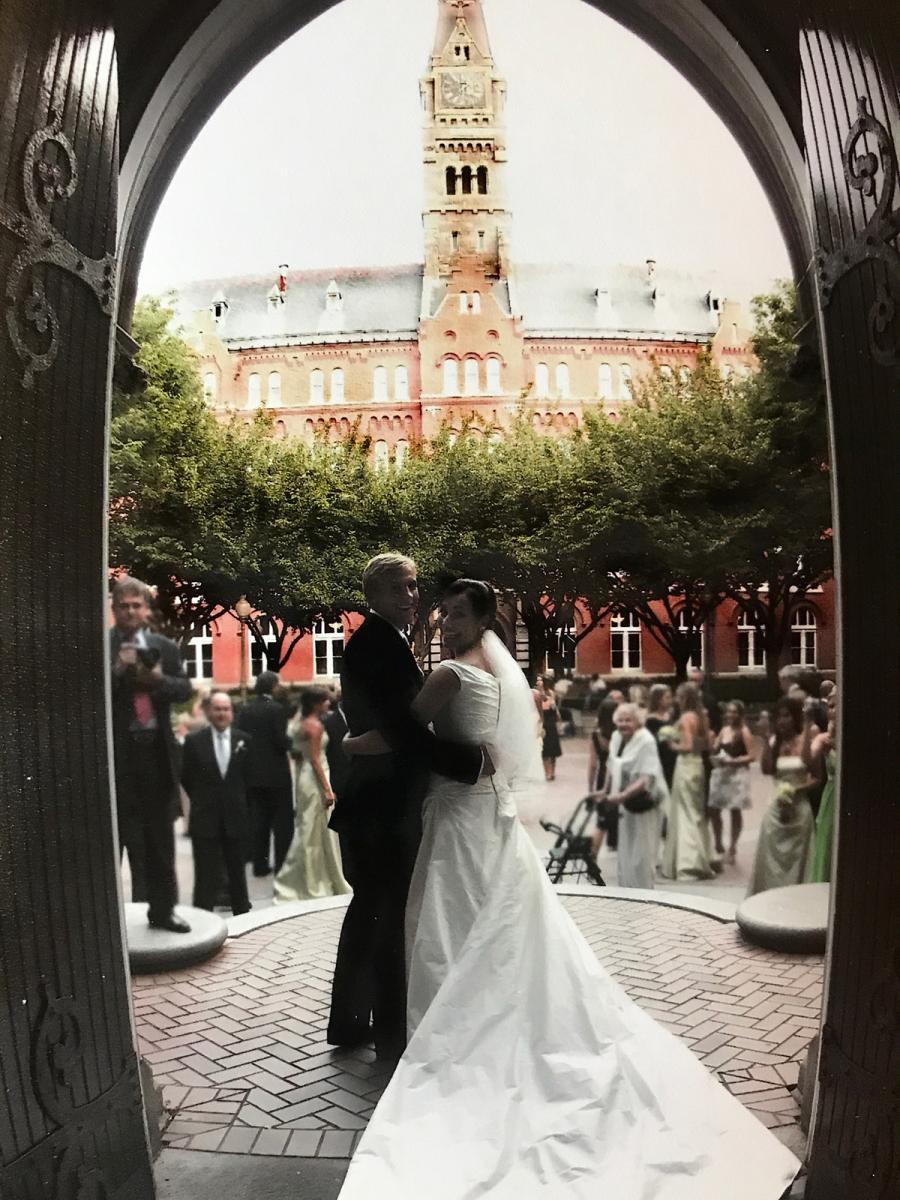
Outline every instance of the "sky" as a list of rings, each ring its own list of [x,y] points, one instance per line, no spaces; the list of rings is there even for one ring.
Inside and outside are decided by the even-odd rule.
[[[293,36],[245,77],[213,115],[190,148],[165,196],[148,240],[140,280],[141,291],[161,293],[185,281],[273,271],[283,262],[293,269],[410,263],[422,260],[422,120],[418,81],[427,69],[435,29],[436,0],[345,0]],[[725,295],[745,299],[791,273],[787,253],[766,196],[736,142],[706,101],[651,48],[581,0],[483,0],[495,61],[508,86],[508,195],[514,215],[513,258],[521,262],[657,263],[703,273]]]

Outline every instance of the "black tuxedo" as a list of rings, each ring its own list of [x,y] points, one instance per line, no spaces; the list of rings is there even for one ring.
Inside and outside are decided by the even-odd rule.
[[[326,757],[331,785],[338,801],[345,796],[350,775],[351,760],[342,747],[343,738],[348,732],[348,724],[341,707],[335,707],[324,716],[323,725],[327,735]]]
[[[172,730],[170,704],[190,698],[191,681],[186,677],[178,645],[164,636],[143,630],[143,641],[148,651],[157,653],[162,676],[148,693],[152,707],[151,726],[141,727],[135,714],[136,672],[132,667],[120,672],[115,669],[121,644],[131,641],[114,628],[110,632],[110,651],[112,667],[112,724],[119,840],[123,850],[127,850],[132,877],[132,896],[135,901],[148,900],[150,920],[165,920],[177,901],[173,822],[178,810],[179,749]]]
[[[248,799],[251,825],[250,856],[257,874],[267,874],[269,869],[270,844],[274,834],[274,869],[277,874],[286,856],[294,833],[293,793],[289,761],[290,739],[287,731],[288,713],[285,707],[267,694],[255,698],[242,708],[234,723],[251,735],[248,770]]]
[[[245,850],[249,827],[247,796],[247,779],[250,756],[248,735],[232,726],[229,731],[230,755],[226,775],[222,776],[214,749],[214,729],[208,726],[186,737],[183,750],[182,783],[191,801],[190,830],[194,851],[195,876],[194,907],[211,910],[215,905],[220,885],[220,860],[224,858],[228,879],[232,910],[236,915],[250,909],[245,870]]]
[[[424,679],[404,636],[383,619],[372,613],[350,639],[345,649],[341,677],[343,710],[353,735],[377,729],[392,748],[390,755],[353,757],[329,825],[339,833],[344,872],[354,891],[341,931],[333,988],[328,1040],[341,1045],[365,1038],[371,1015],[376,1050],[389,1056],[401,1052],[406,1042],[404,917],[408,888],[421,834],[421,805],[431,771],[474,785],[480,774],[483,756],[479,748],[440,741],[412,717],[410,707]]]

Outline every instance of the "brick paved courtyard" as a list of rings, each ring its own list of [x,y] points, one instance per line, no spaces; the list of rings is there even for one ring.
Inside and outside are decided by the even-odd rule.
[[[278,922],[230,940],[220,955],[202,968],[134,979],[135,1010],[141,1048],[164,1092],[166,1145],[194,1150],[343,1159],[351,1155],[388,1077],[371,1050],[333,1051],[324,1041],[331,977],[343,907]],[[794,1088],[805,1049],[818,1028],[823,966],[821,957],[780,955],[746,946],[734,925],[695,912],[592,895],[564,896],[564,903],[601,961],[638,1004],[682,1039],[742,1102],[796,1152],[803,1153]]]

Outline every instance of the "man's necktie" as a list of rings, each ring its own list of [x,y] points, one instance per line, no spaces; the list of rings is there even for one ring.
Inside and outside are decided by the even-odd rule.
[[[140,726],[145,727],[153,722],[154,715],[154,710],[152,700],[149,694],[145,691],[135,691],[133,695],[133,710],[135,719]]]

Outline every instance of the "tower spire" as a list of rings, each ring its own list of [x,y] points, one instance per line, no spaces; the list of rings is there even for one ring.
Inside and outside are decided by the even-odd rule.
[[[471,38],[483,58],[491,60],[490,44],[481,0],[438,0],[438,17],[434,48],[432,55],[432,65],[443,56],[449,42],[455,33],[460,32],[460,22],[463,22]]]

